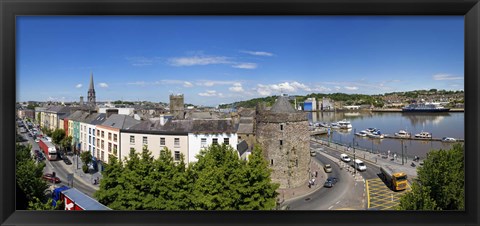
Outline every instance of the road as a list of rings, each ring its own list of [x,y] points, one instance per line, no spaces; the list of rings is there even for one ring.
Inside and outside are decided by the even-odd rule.
[[[305,197],[292,200],[287,202],[291,210],[331,210],[345,208],[364,209],[366,208],[365,199],[365,192],[363,180],[361,182],[354,180],[352,174],[345,170],[340,168],[338,162],[326,157],[324,152],[316,155],[317,160],[324,164],[330,164],[332,167],[332,172],[326,175],[338,178],[338,181],[333,188],[327,188],[323,187],[312,194]],[[324,181],[319,181],[317,186],[323,186]],[[313,145],[312,148],[318,150],[319,146]],[[333,152],[335,159],[339,159],[339,153],[337,157]]]
[[[67,165],[61,160],[54,161],[44,160],[46,162],[46,166],[44,169],[44,173],[48,173],[55,172],[57,177],[59,177],[62,182],[54,186],[58,187],[62,185],[67,185],[68,187],[67,180],[67,175],[69,172],[73,172],[74,168],[74,164],[70,165]],[[96,190],[88,185],[83,181],[74,177],[73,186],[80,191],[93,198],[93,195]],[[23,133],[22,136],[29,141],[23,143],[32,145],[32,154],[34,154],[34,150],[40,150],[38,143],[35,142],[32,137],[28,137],[27,133]]]

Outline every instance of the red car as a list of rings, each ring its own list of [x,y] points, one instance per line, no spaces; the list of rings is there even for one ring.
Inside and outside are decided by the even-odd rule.
[[[54,178],[53,174],[49,173],[46,174],[45,174],[41,177],[45,180],[53,183],[59,183],[62,181],[57,177],[55,176]]]

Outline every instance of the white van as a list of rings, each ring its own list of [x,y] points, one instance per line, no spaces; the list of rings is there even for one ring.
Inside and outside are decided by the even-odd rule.
[[[355,168],[360,171],[365,171],[367,169],[366,166],[363,161],[362,161],[358,159],[356,159],[354,165]]]
[[[345,154],[341,154],[340,157],[341,160],[345,162],[350,162],[351,160],[349,156]]]
[[[314,157],[316,156],[316,151],[315,150],[311,150],[310,153],[311,156]]]

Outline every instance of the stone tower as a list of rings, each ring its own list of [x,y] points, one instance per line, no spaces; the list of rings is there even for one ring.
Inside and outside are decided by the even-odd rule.
[[[308,122],[307,113],[295,110],[285,96],[280,96],[270,110],[266,110],[261,106],[257,106],[256,117],[256,135],[257,143],[262,147],[264,156],[272,170],[272,181],[280,184],[280,188],[292,188],[304,185],[305,187],[309,178],[310,153],[309,146],[310,135],[308,129]]]
[[[93,73],[91,73],[89,89],[87,94],[88,104],[91,106],[95,106],[96,104],[96,99],[94,86],[93,77]]]
[[[171,95],[170,96],[170,110],[171,114],[173,114],[176,119],[184,119],[184,95],[182,94],[175,95],[173,94]]]

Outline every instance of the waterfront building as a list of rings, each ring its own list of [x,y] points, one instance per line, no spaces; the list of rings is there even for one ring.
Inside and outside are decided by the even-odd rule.
[[[285,96],[280,96],[269,111],[263,104],[258,104],[256,112],[256,122],[255,129],[257,142],[263,149],[264,158],[268,161],[269,167],[273,170],[271,175],[272,181],[280,184],[280,188],[293,188],[305,185],[309,179],[310,173],[310,145],[309,147],[310,134],[308,130],[308,124],[307,113],[295,110]]]
[[[304,106],[303,110],[306,111],[316,111],[317,109],[317,100],[316,102],[315,98],[307,98],[304,102]]]

